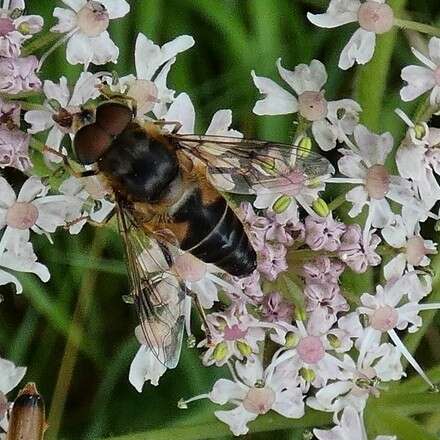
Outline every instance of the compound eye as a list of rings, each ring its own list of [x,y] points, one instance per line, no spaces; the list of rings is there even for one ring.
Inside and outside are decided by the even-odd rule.
[[[117,136],[124,130],[131,121],[133,117],[133,113],[129,106],[114,102],[110,102],[99,105],[96,111],[96,123],[107,133],[112,136]]]
[[[98,161],[99,158],[103,155],[110,145],[112,141],[112,137],[99,126],[95,123],[83,127],[77,132],[74,138],[74,148],[79,162],[84,165],[89,165]]]

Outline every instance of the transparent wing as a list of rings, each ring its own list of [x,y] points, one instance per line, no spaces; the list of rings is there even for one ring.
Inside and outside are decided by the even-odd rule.
[[[184,325],[184,303],[186,292],[185,285],[169,269],[172,265],[172,255],[167,246],[150,236],[137,225],[131,212],[125,208],[122,201],[117,201],[118,224],[125,248],[131,294],[140,322],[139,326],[136,330],[138,338],[147,345],[158,360],[168,368],[174,368],[178,362],[182,344]]]
[[[259,189],[263,188],[269,192],[276,193],[291,193],[299,190],[305,185],[311,185],[333,173],[333,168],[327,159],[317,154],[303,148],[286,144],[221,136],[201,135],[169,135],[179,148],[206,164],[211,181],[221,190],[240,194],[254,194]]]

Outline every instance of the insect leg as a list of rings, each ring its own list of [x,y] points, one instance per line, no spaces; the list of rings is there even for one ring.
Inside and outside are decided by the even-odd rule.
[[[53,154],[61,158],[62,158],[64,165],[74,177],[80,178],[83,177],[89,177],[98,174],[98,170],[86,170],[81,172],[74,170],[72,166],[69,161],[70,160],[68,156],[58,151],[47,146],[45,146],[43,150],[43,154],[45,152]]]
[[[168,125],[174,125],[174,127],[172,131],[172,134],[176,134],[180,129],[182,126],[182,124],[178,121],[174,121],[156,120],[158,121],[153,121],[153,124],[162,127]]]
[[[137,103],[136,99],[130,96],[120,93],[113,92],[108,86],[101,86],[99,89],[101,94],[106,98],[109,100],[115,99],[115,98],[120,100],[129,101],[131,105],[131,108],[133,115],[137,115]]]
[[[97,227],[103,227],[107,225],[114,216],[115,214],[115,210],[113,209],[101,222],[97,222],[93,220],[91,220],[89,216],[82,216],[72,221],[68,222],[65,223],[64,228],[67,229],[76,224],[82,222],[80,221],[86,220],[91,225]]]
[[[204,327],[204,331],[209,346],[212,342],[212,337],[208,324],[205,311],[202,306],[198,297],[196,293],[192,291],[188,291],[188,295],[192,298],[195,304],[196,308]]]

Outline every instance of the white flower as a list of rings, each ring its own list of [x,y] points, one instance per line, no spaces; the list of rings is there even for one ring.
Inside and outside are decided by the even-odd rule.
[[[8,423],[7,419],[7,415],[8,403],[6,398],[6,394],[16,387],[23,378],[26,372],[26,367],[16,367],[13,362],[2,358],[0,358],[0,428],[7,430]]]
[[[162,118],[167,111],[168,104],[172,102],[174,98],[174,90],[168,89],[166,83],[168,74],[172,65],[176,60],[176,55],[187,50],[194,45],[194,40],[191,36],[185,35],[180,36],[160,47],[150,40],[144,34],[139,33],[136,41],[135,52],[135,56],[136,76],[130,75],[120,78],[118,84],[122,92],[126,92],[128,96],[134,98],[137,102],[137,111],[140,116],[152,111],[156,118]]]
[[[87,67],[91,63],[98,65],[105,64],[109,62],[116,62],[120,51],[111,39],[107,30],[110,20],[125,16],[129,12],[130,6],[125,0],[62,0],[70,9],[56,7],[53,14],[59,20],[58,24],[51,29],[52,32],[66,33],[64,40],[68,39],[66,54],[67,61],[71,64],[83,64]]]
[[[419,124],[415,125],[404,113],[399,111],[399,116],[401,116],[409,126],[407,138],[399,147],[396,154],[396,161],[399,173],[403,178],[412,179],[414,186],[426,208],[431,209],[440,198],[440,186],[436,178],[440,173],[440,153],[438,146],[440,143],[440,129],[427,127],[427,124]]]
[[[15,1],[12,5],[8,2],[4,2],[3,7],[0,11],[0,29],[0,57],[9,57],[11,58],[20,56],[22,43],[31,38],[32,38],[33,34],[40,32],[44,22],[42,16],[32,15],[22,15],[16,14],[15,16],[11,13],[17,9],[23,12],[25,8],[24,1]],[[8,3],[9,5],[9,9],[3,9]]]
[[[350,356],[344,354],[343,365],[343,372],[345,379],[329,384],[317,391],[316,395],[307,399],[307,405],[317,410],[331,412],[335,413],[335,417],[338,412],[347,407],[353,407],[359,412],[363,412],[369,396],[378,396],[380,392],[379,388],[376,386],[378,381],[384,381],[399,380],[404,374],[402,365],[400,361],[401,353],[391,344],[385,343],[378,346],[373,346],[368,352],[360,365],[356,365],[354,361]]]
[[[390,6],[385,3],[385,0],[368,0],[362,3],[358,0],[331,0],[326,13],[320,14],[314,14],[308,13],[307,18],[314,24],[320,27],[327,28],[333,28],[341,26],[348,23],[357,22],[360,27],[352,36],[340,55],[339,64],[340,68],[346,70],[353,66],[356,61],[359,64],[365,64],[370,61],[373,56],[376,42],[376,34],[381,34],[389,31],[392,27],[394,23],[394,13]]]
[[[336,427],[329,430],[314,429],[313,433],[317,438],[319,440],[367,440],[365,429],[362,419],[361,421],[362,415],[357,412],[353,407],[347,407],[344,411],[341,418]],[[397,440],[397,436],[387,436],[379,435],[373,440]]]
[[[430,240],[424,240],[420,234],[420,226],[418,222],[407,221],[407,219],[400,216],[396,215],[393,222],[382,230],[382,236],[389,245],[401,251],[391,260],[387,264],[384,268],[385,279],[389,280],[392,272],[402,273],[406,270],[413,271],[415,266],[427,267],[430,263],[429,254],[436,254],[436,244]]]
[[[166,372],[167,368],[162,362],[160,362],[147,345],[141,345],[136,355],[131,364],[129,374],[129,382],[135,387],[138,392],[142,392],[143,385],[146,381],[150,381],[152,385],[157,386],[159,382],[160,377]]]
[[[358,124],[361,107],[354,101],[349,99],[327,102],[322,89],[327,80],[327,73],[324,65],[318,60],[312,60],[311,65],[301,64],[297,66],[293,72],[281,67],[281,59],[277,59],[277,65],[278,71],[283,80],[293,89],[297,97],[284,89],[269,78],[259,77],[252,70],[252,77],[255,84],[264,97],[254,105],[253,112],[258,115],[272,115],[287,114],[299,112],[303,117],[312,123],[312,132],[320,148],[326,151],[335,148],[337,141],[344,141],[346,134],[352,134],[354,127]]]
[[[297,382],[293,376],[287,376],[271,364],[264,371],[260,360],[256,358],[243,364],[237,361],[234,366],[237,374],[233,381],[226,379],[217,380],[209,394],[198,396],[181,403],[182,408],[188,403],[197,399],[207,398],[216,404],[223,405],[230,403],[236,405],[234,409],[223,411],[215,411],[215,416],[224,423],[228,424],[233,434],[237,436],[246,434],[249,430],[247,424],[251,421],[256,419],[259,415],[266,414],[269,410],[273,410],[285,417],[292,418],[301,418],[304,414],[303,396]]]
[[[103,186],[103,182],[96,176],[77,178],[72,176],[63,182],[59,189],[60,193],[73,197],[76,203],[72,202],[66,216],[66,223],[70,224],[69,231],[72,234],[78,234],[86,222],[88,218],[94,222],[101,223],[108,219],[114,208],[115,204],[105,199],[109,191]]]
[[[75,86],[71,96],[67,84],[67,80],[64,76],[60,78],[59,85],[49,80],[44,81],[44,85],[43,90],[46,97],[44,105],[45,108],[40,110],[31,110],[26,113],[24,119],[32,126],[27,130],[33,134],[50,129],[46,142],[47,146],[58,151],[64,136],[68,133],[73,133],[75,126],[75,117],[79,116],[82,110],[81,106],[90,100],[98,97],[100,93],[97,87],[100,82],[96,76],[89,72],[82,72]],[[48,157],[55,162],[59,162],[62,158],[49,154]]]
[[[207,309],[211,308],[218,299],[218,287],[220,287],[232,289],[234,287],[218,276],[222,271],[212,264],[207,264],[187,252],[174,258],[172,269],[185,283],[188,289],[197,295],[202,307]]]
[[[429,56],[427,57],[413,47],[412,50],[413,53],[426,67],[412,65],[404,67],[401,73],[401,78],[408,83],[401,89],[400,94],[403,101],[411,101],[431,90],[430,97],[431,105],[436,106],[440,105],[440,38],[432,37],[429,42]]]
[[[362,363],[365,356],[372,346],[379,345],[383,334],[387,333],[390,338],[397,348],[406,358],[413,367],[432,388],[433,385],[414,358],[403,344],[395,330],[407,329],[410,333],[417,331],[422,324],[422,319],[418,314],[423,310],[435,310],[440,308],[440,303],[431,303],[419,304],[420,299],[427,295],[426,285],[420,282],[416,272],[408,272],[398,279],[394,278],[383,287],[379,284],[376,288],[376,295],[365,293],[360,297],[362,305],[357,308],[357,314],[368,316],[368,325],[356,344],[359,350],[359,356],[358,363]]]
[[[2,242],[5,250],[0,256],[0,285],[11,283],[15,284],[16,293],[20,294],[23,290],[21,284],[16,277],[4,269],[20,272],[32,273],[38,276],[43,282],[47,282],[50,278],[50,274],[46,266],[38,262],[31,243],[27,241],[22,237],[18,240],[14,239],[9,242]]]
[[[18,243],[25,243],[29,240],[30,230],[40,234],[44,234],[50,239],[50,233],[53,233],[60,226],[64,225],[67,213],[72,202],[73,198],[63,195],[47,195],[49,188],[44,185],[38,177],[32,176],[26,180],[17,196],[12,188],[4,178],[0,177],[0,230],[5,228],[0,243],[0,254],[7,248],[15,247]]]
[[[343,156],[338,162],[340,172],[349,178],[329,178],[326,182],[349,183],[358,185],[346,193],[346,200],[354,204],[349,212],[350,217],[355,217],[360,214],[364,206],[368,204],[368,215],[364,229],[364,235],[366,239],[372,225],[376,228],[383,228],[391,222],[394,216],[387,198],[403,206],[422,213],[426,212],[421,201],[417,199],[410,182],[402,177],[391,175],[384,165],[386,158],[392,149],[393,139],[390,133],[379,135],[374,134],[361,124],[354,129],[354,137],[356,145],[350,145],[351,149],[339,149]]]
[[[329,380],[336,379],[343,379],[340,368],[341,363],[337,357],[330,353],[334,348],[331,344],[328,335],[334,332],[330,329],[334,321],[325,319],[324,313],[318,311],[308,322],[306,329],[302,321],[296,321],[297,327],[291,326],[290,332],[296,343],[295,347],[287,350],[278,357],[277,364],[280,364],[279,368],[288,370],[299,375],[299,380],[304,391],[307,391],[311,385],[316,388],[320,388],[326,385]],[[344,349],[350,349],[350,344],[344,343]]]

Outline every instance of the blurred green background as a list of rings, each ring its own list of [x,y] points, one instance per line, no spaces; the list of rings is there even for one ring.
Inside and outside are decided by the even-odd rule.
[[[18,297],[7,287],[0,288],[5,301],[0,307],[0,353],[20,365],[28,366],[27,380],[35,381],[46,400],[50,426],[46,439],[94,439],[179,426],[184,428],[120,438],[131,439],[231,438],[225,425],[215,424],[212,414],[214,406],[205,401],[195,403],[186,411],[178,410],[175,403],[180,399],[209,391],[216,378],[225,373],[215,368],[202,368],[196,350],[184,350],[179,367],[165,375],[157,388],[147,385],[141,395],[128,383],[128,368],[138,346],[133,335],[136,319],[131,308],[122,302],[121,296],[127,292],[127,281],[119,237],[111,227],[98,229],[86,225],[80,236],[70,236],[61,230],[55,235],[53,247],[43,238],[34,236],[33,241],[40,259],[49,267],[53,278],[44,285],[34,277],[20,276],[24,286],[24,294]],[[189,93],[195,105],[198,132],[204,132],[214,111],[223,108],[232,108],[235,126],[248,136],[289,142],[293,131],[290,117],[256,117],[251,110],[259,94],[251,81],[250,70],[270,77],[282,84],[276,72],[275,61],[280,56],[288,69],[317,57],[327,66],[329,80],[325,88],[328,100],[355,96],[365,109],[364,121],[372,130],[391,131],[399,140],[405,128],[392,110],[398,105],[412,115],[417,103],[403,105],[399,100],[400,70],[406,64],[417,64],[409,49],[409,42],[423,48],[424,40],[412,33],[394,32],[380,37],[376,60],[367,66],[344,72],[336,68],[339,54],[356,27],[351,25],[332,30],[317,29],[306,20],[306,11],[324,12],[328,1],[262,0],[131,0],[131,14],[112,23],[110,33],[120,49],[119,64],[107,67],[123,75],[134,71],[134,40],[141,31],[160,45],[182,34],[193,35],[196,46],[179,56],[167,81],[171,88]],[[395,426],[375,416],[366,420],[373,434],[403,432],[401,438],[435,439],[440,429],[440,400],[438,395],[429,395],[416,379],[389,392],[386,409],[396,408]],[[281,429],[275,433],[248,434],[248,438],[302,439],[305,426],[330,419],[312,414],[305,422],[285,421],[271,416],[252,426],[258,432],[273,427]],[[440,2],[436,0],[416,1],[390,0],[400,16],[431,24],[440,24]],[[440,363],[439,332],[437,324],[424,327],[418,335],[407,340],[412,350],[417,349],[424,334],[423,347],[417,351],[417,357],[426,369]],[[67,65],[63,46],[50,57],[42,72],[42,78],[58,79],[62,74],[75,81],[81,68]],[[44,15],[47,29],[55,23],[51,11],[62,2],[27,0],[28,12]],[[410,390],[423,393],[411,400]],[[424,411],[418,405],[428,395]],[[191,429],[206,422],[207,429]],[[359,293],[361,287],[352,285],[354,293]],[[425,314],[428,325],[434,315]],[[436,283],[433,299],[439,290]]]

